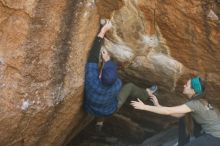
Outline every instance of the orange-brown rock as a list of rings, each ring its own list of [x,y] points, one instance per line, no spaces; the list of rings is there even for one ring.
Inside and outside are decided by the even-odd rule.
[[[73,135],[82,129],[91,119],[87,119],[82,109],[84,80],[84,67],[88,50],[96,34],[99,24],[97,12],[94,3],[87,1],[49,0],[50,1],[28,0],[17,1],[5,0],[0,0],[0,62],[0,85],[1,89],[0,94],[0,146],[29,146],[62,145],[74,130]]]
[[[33,0],[22,0],[18,1],[8,0],[0,0],[0,122],[0,145],[7,146],[60,146],[65,144],[70,138],[75,136],[90,120],[82,110],[84,78],[84,66],[86,61],[87,53],[98,30],[100,17],[111,19],[113,24],[113,29],[107,36],[103,47],[108,49],[120,66],[120,75],[123,80],[134,82],[145,87],[153,83],[158,83],[160,90],[159,100],[165,105],[171,105],[182,103],[181,94],[182,85],[189,74],[198,74],[206,80],[208,97],[215,99],[215,104],[220,105],[219,95],[220,79],[219,75],[220,69],[220,0],[192,0],[184,1],[178,0],[174,1],[148,0],[97,0],[95,4],[94,0],[49,0],[45,1]],[[132,117],[131,113],[136,113],[128,107],[124,107],[121,113],[139,123],[150,120],[142,112]],[[166,126],[170,119],[160,122],[161,118],[155,115],[156,123]]]
[[[218,92],[220,78],[218,75],[220,68],[220,33],[219,25],[220,3],[217,1],[202,1],[198,0],[194,1],[158,1],[137,1],[124,1],[124,6],[119,10],[114,12],[113,20],[114,28],[112,35],[109,35],[104,47],[107,48],[122,65],[121,73],[124,79],[147,85],[155,82],[160,85],[162,90],[170,91],[175,93],[179,93],[182,86],[189,74],[200,75],[205,81],[207,85],[207,90],[208,96],[214,97],[220,106],[219,97],[218,99],[219,90]],[[173,97],[169,96],[171,101]]]

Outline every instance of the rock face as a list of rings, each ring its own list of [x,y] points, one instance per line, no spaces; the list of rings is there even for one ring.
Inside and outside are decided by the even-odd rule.
[[[95,2],[91,0],[49,0],[45,1],[33,0],[22,0],[18,1],[6,0],[0,0],[0,106],[0,145],[9,146],[46,146],[59,146],[79,132],[90,120],[82,110],[84,78],[84,67],[88,51],[98,30],[100,17],[111,19],[114,27],[111,32],[107,34],[104,46],[112,53],[114,59],[118,61],[120,74],[124,81],[130,81],[146,87],[153,83],[158,83],[160,90],[159,99],[163,105],[174,105],[183,101],[180,96],[182,86],[189,74],[198,74],[204,78],[207,85],[208,97],[214,98],[216,104],[220,105],[219,95],[220,79],[219,75],[220,69],[220,0],[163,1],[159,0],[152,1],[138,0],[99,0]],[[131,117],[128,107],[123,107],[121,113],[140,123],[149,119],[142,118],[145,113]],[[160,125],[160,117],[155,119]]]
[[[89,120],[85,116],[82,110],[84,75],[84,67],[87,53],[96,34],[99,25],[97,12],[93,3],[85,1],[53,0],[46,1],[32,0],[13,1],[9,0],[0,0],[0,59],[1,63],[0,68],[0,85],[1,89],[0,96],[0,145],[4,146],[21,145],[30,146],[61,145],[73,130],[76,134]]]
[[[199,1],[201,0],[183,2],[181,1],[150,1],[137,1],[124,1],[124,6],[119,10],[114,12],[111,18],[114,25],[114,29],[105,42],[105,46],[121,64],[121,73],[124,79],[146,85],[155,82],[161,86],[162,90],[170,92],[180,91],[184,82],[191,74],[196,75],[200,75],[205,81],[207,85],[207,91],[210,96],[215,97],[219,104],[217,88],[220,86],[218,73],[220,69],[219,63],[220,61],[220,32],[219,23],[220,5],[219,1]]]

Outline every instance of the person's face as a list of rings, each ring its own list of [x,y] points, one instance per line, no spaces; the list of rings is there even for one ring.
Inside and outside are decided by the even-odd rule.
[[[108,62],[106,61],[110,60],[110,56],[107,50],[105,49],[104,48],[101,52],[101,56],[104,62]]]
[[[191,98],[195,93],[193,89],[191,87],[191,80],[188,80],[186,84],[184,85],[183,94],[187,95],[188,98]]]

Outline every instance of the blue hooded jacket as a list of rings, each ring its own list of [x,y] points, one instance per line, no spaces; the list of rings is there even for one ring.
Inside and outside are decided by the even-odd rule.
[[[92,115],[100,117],[111,116],[117,109],[117,95],[119,92],[122,85],[122,83],[120,79],[118,77],[116,80],[113,84],[114,85],[108,86],[104,85],[100,79],[99,78],[98,66],[97,63],[87,63],[86,65],[85,78],[85,96],[84,107],[85,111]]]

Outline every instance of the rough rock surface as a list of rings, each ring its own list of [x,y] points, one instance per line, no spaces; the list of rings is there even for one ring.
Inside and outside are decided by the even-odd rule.
[[[0,68],[0,85],[1,89],[0,96],[0,145],[9,146],[15,145],[18,146],[23,145],[27,146],[42,145],[42,146],[49,145],[53,146],[62,144],[72,131],[76,133],[89,121],[81,109],[83,97],[84,67],[88,50],[96,34],[99,25],[97,11],[92,3],[87,1],[53,0],[46,1],[32,0],[13,1],[11,0],[0,0],[0,59],[1,63]]]
[[[219,96],[220,78],[218,74],[220,70],[220,0],[208,0],[168,1],[157,0],[153,1],[137,0],[97,0],[95,4],[94,0],[49,0],[45,1],[33,0],[22,0],[18,1],[6,0],[0,0],[0,116],[0,145],[9,146],[46,146],[59,146],[79,132],[90,120],[85,114],[82,109],[83,98],[84,68],[88,51],[98,30],[100,17],[112,19],[113,29],[107,35],[104,46],[110,51],[119,64],[120,75],[124,81],[131,81],[145,88],[153,83],[158,83],[160,90],[159,99],[163,105],[171,105],[182,103],[181,94],[182,87],[189,74],[198,74],[206,80],[208,97],[215,97],[215,103],[220,104]],[[130,118],[141,125],[146,126],[146,122],[160,125],[162,129],[173,120],[168,118],[161,123],[161,117],[132,110],[130,106],[126,106],[119,112]],[[149,119],[148,116],[155,117]]]

